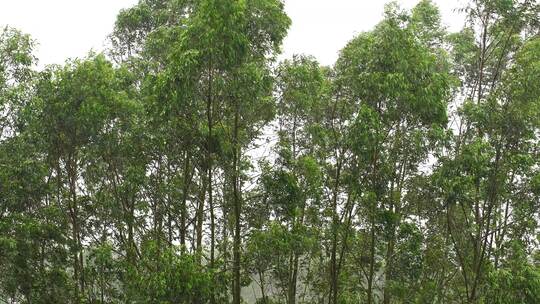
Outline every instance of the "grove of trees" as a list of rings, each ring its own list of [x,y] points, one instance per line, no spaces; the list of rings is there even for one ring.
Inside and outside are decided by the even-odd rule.
[[[0,303],[122,303],[235,304],[462,303],[487,304],[540,303],[540,4],[533,0],[470,0],[461,10],[466,17],[462,31],[449,33],[442,24],[438,8],[429,0],[422,0],[409,12],[390,2],[379,25],[350,39],[333,66],[322,66],[310,55],[298,55],[280,62],[277,58],[291,22],[280,0],[139,0],[138,4],[119,13],[106,52],[37,69],[33,38],[9,26],[0,31]]]

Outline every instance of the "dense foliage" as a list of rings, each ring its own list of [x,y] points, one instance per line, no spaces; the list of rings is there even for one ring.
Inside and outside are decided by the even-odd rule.
[[[357,35],[342,50],[334,67],[322,67],[310,56],[298,55],[279,63],[276,59],[290,23],[281,0],[140,0],[138,4],[119,13],[107,52],[37,70],[33,39],[15,29],[5,28],[0,35],[0,303],[326,303],[540,303],[540,4],[529,0],[475,0],[462,9],[467,18],[462,31],[449,34],[441,24],[438,8],[428,0],[422,0],[410,12],[388,3],[383,19],[373,30]]]

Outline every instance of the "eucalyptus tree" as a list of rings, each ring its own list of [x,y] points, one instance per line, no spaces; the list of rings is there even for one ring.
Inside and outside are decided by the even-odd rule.
[[[0,140],[16,135],[25,124],[22,120],[23,111],[31,98],[32,81],[35,73],[33,69],[37,59],[33,56],[34,45],[34,41],[27,35],[15,29],[8,27],[4,27],[0,33]]]
[[[145,236],[145,217],[147,213],[147,200],[145,191],[148,180],[146,174],[149,163],[147,134],[144,129],[144,120],[142,105],[136,98],[133,82],[133,75],[124,68],[113,70],[114,80],[109,84],[114,91],[112,107],[107,110],[110,114],[105,119],[102,126],[85,150],[84,186],[92,206],[92,211],[87,218],[87,265],[88,297],[90,301],[111,302],[131,299],[133,273],[137,273],[138,260],[144,258],[140,248]],[[127,292],[120,292],[116,286],[122,286]]]
[[[87,220],[92,214],[88,214],[92,202],[83,176],[88,165],[87,154],[101,130],[114,114],[120,97],[113,67],[103,56],[97,55],[82,61],[74,61],[63,67],[51,67],[40,74],[36,88],[36,107],[38,112],[35,118],[40,127],[37,131],[43,139],[44,150],[54,183],[54,201],[61,209],[70,228],[70,247],[74,286],[74,301],[78,302],[85,298],[86,287],[85,272],[85,240],[89,228]]]
[[[188,206],[191,200],[194,168],[192,160],[195,149],[193,138],[197,139],[196,121],[198,108],[192,108],[196,101],[180,102],[179,98],[172,96],[176,92],[169,92],[159,86],[157,82],[166,65],[171,63],[169,57],[172,51],[178,44],[178,36],[185,26],[184,17],[189,6],[189,2],[165,1],[141,1],[134,7],[121,11],[118,17],[111,38],[112,46],[111,55],[136,76],[135,89],[136,98],[144,109],[142,124],[147,130],[144,142],[148,148],[144,151],[147,158],[150,177],[144,186],[147,200],[153,218],[150,224],[154,241],[161,243],[165,241],[171,246],[177,239],[185,250],[188,246]],[[181,204],[172,204],[178,200]]]
[[[61,212],[53,203],[49,194],[51,177],[48,171],[48,165],[40,150],[40,141],[31,122],[35,114],[32,91],[35,72],[34,42],[29,36],[11,28],[4,28],[0,33],[0,235],[0,270],[3,274],[0,279],[0,300],[7,302],[45,303],[49,300],[59,302],[69,301],[71,287],[67,279],[66,242]]]
[[[314,157],[314,150],[310,128],[315,122],[322,101],[328,88],[328,82],[324,71],[312,57],[296,56],[291,60],[282,61],[277,70],[277,87],[278,97],[277,104],[276,129],[278,140],[274,148],[277,158],[269,163],[262,162],[262,173],[257,207],[251,209],[252,219],[250,225],[256,229],[250,237],[249,250],[254,259],[261,257],[263,262],[253,261],[255,273],[259,278],[264,301],[269,301],[269,297],[264,293],[265,285],[270,281],[279,286],[283,297],[289,303],[296,303],[297,298],[307,296],[297,292],[299,280],[307,284],[299,273],[306,269],[312,257],[311,253],[314,249],[314,236],[318,228],[318,214],[321,198],[321,174],[319,165]],[[281,248],[278,253],[271,254],[263,245],[264,241],[274,242]],[[270,275],[265,279],[267,269]]]
[[[243,207],[242,188],[244,182],[242,178],[242,166],[243,150],[254,140],[265,123],[271,119],[273,111],[272,82],[268,61],[279,47],[290,21],[283,12],[283,4],[278,1],[233,1],[229,2],[211,1],[200,1],[194,11],[192,22],[188,28],[187,35],[197,39],[193,45],[197,49],[178,49],[177,56],[191,57],[195,63],[208,58],[214,69],[218,69],[223,90],[216,101],[220,103],[223,112],[220,125],[223,136],[220,140],[222,148],[222,158],[227,184],[226,203],[232,211],[233,226],[233,283],[232,287],[233,303],[240,303],[241,240],[242,212]],[[212,126],[210,117],[208,127],[209,132]],[[213,115],[207,105],[207,114]],[[210,84],[207,89],[211,90]]]
[[[341,83],[337,82],[335,70],[325,70],[325,76],[327,80],[327,90],[318,107],[313,112],[309,129],[314,156],[321,170],[323,176],[321,188],[322,194],[320,211],[322,215],[319,224],[322,228],[321,239],[325,253],[319,257],[325,262],[317,263],[318,275],[323,275],[323,282],[318,282],[317,287],[321,283],[324,291],[323,298],[328,297],[328,301],[337,301],[339,290],[339,281],[341,266],[348,243],[351,225],[351,214],[353,198],[347,181],[350,172],[347,170],[349,162],[350,152],[348,141],[348,129],[355,112],[355,106],[350,99],[343,98]],[[320,288],[317,292],[321,292]]]
[[[527,159],[535,153],[533,147],[537,141],[537,125],[529,118],[534,116],[535,89],[528,89],[530,94],[519,95],[520,90],[527,87],[528,81],[533,80],[530,68],[534,61],[534,56],[527,55],[534,46],[534,40],[529,42],[532,29],[538,25],[538,5],[532,2],[507,2],[477,1],[468,8],[469,26],[461,32],[450,36],[456,67],[455,71],[462,82],[462,95],[464,100],[460,106],[456,134],[446,155],[442,157],[434,176],[440,191],[441,209],[445,211],[447,229],[461,276],[458,283],[463,290],[454,295],[472,303],[485,301],[485,292],[489,290],[488,275],[492,268],[497,269],[501,266],[500,260],[511,243],[508,234],[513,228],[513,218],[526,209],[529,217],[535,217],[536,212],[531,201],[522,196],[530,185],[529,177],[536,165]],[[524,79],[520,85],[511,85],[516,79]],[[520,243],[530,250],[530,242]],[[525,239],[527,234],[526,229],[521,232]],[[515,241],[523,238],[515,236]]]
[[[316,215],[320,209],[322,179],[320,166],[317,160],[313,144],[313,138],[316,134],[311,130],[320,116],[321,105],[328,96],[329,83],[326,72],[314,59],[307,57],[295,57],[291,62],[285,61],[278,71],[280,99],[278,103],[279,135],[278,149],[279,157],[278,162],[284,172],[289,171],[299,190],[295,198],[286,204],[285,221],[297,241],[292,243],[292,251],[289,260],[288,289],[288,303],[296,304],[299,271],[307,268],[305,262],[299,270],[299,260],[304,258],[313,251],[313,243],[319,221]],[[309,255],[305,261],[309,263]]]
[[[222,163],[221,168],[229,185],[230,194],[228,202],[234,215],[234,258],[233,269],[235,274],[233,298],[236,303],[240,300],[241,189],[242,185],[240,167],[242,156],[241,149],[250,144],[263,123],[271,118],[272,110],[264,110],[271,105],[271,79],[267,62],[278,48],[290,22],[283,12],[283,4],[278,1],[179,1],[142,1],[135,7],[120,14],[113,37],[119,51],[129,55],[136,54],[148,60],[150,69],[144,84],[151,105],[155,105],[158,111],[150,114],[164,117],[161,122],[175,122],[170,130],[185,140],[181,141],[181,148],[191,146],[193,150],[186,150],[182,162],[184,166],[181,210],[180,215],[180,243],[186,244],[187,202],[196,202],[194,222],[195,242],[194,246],[199,255],[203,254],[202,241],[205,204],[207,200],[210,211],[210,265],[215,263],[215,219],[213,198],[214,162],[219,152]],[[198,195],[191,197],[189,186],[197,182]],[[177,150],[166,148],[166,152],[172,152],[174,157]],[[224,220],[229,207],[224,206]]]
[[[404,196],[408,190],[410,180],[418,173],[447,122],[446,110],[450,85],[448,65],[423,39],[417,39],[416,32],[420,26],[404,12],[391,5],[387,7],[386,17],[372,32],[361,34],[350,42],[342,51],[336,66],[337,80],[342,89],[342,96],[358,107],[358,111],[351,120],[348,136],[351,154],[351,170],[354,200],[358,200],[359,206],[356,212],[363,236],[363,247],[368,253],[360,267],[366,282],[367,303],[373,303],[376,286],[383,283],[383,303],[390,303],[392,294],[399,288],[411,288],[415,278],[400,277],[395,264],[400,258],[400,253],[396,248],[410,230],[409,226],[413,224]],[[378,271],[384,272],[383,282],[376,282]]]

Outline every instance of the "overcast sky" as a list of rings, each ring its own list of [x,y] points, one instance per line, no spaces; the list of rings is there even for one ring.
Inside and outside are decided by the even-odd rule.
[[[0,0],[0,26],[10,25],[30,34],[39,43],[37,53],[41,65],[64,62],[66,58],[84,57],[91,48],[97,51],[103,50],[106,37],[112,30],[118,10],[134,5],[139,0]],[[299,53],[314,55],[322,64],[331,65],[336,59],[339,51],[354,35],[371,29],[382,18],[385,1],[381,0],[286,0],[286,11],[293,22],[283,46],[283,59]],[[464,18],[454,11],[464,0],[433,0],[441,9],[444,24],[451,30],[459,30]],[[399,0],[401,7],[411,9],[419,0]]]

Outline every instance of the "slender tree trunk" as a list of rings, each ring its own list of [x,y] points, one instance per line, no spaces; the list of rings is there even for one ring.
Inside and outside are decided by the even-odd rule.
[[[398,179],[395,183],[393,180],[390,189],[390,204],[389,209],[396,217],[397,221],[391,224],[391,234],[387,246],[386,258],[384,291],[383,298],[383,304],[389,304],[391,301],[391,296],[390,285],[393,279],[394,256],[397,230],[401,222],[401,194],[403,190],[403,186],[407,172],[408,159],[408,155],[405,155],[403,161],[399,163],[399,168],[398,170],[394,164],[394,171],[397,171],[398,175]],[[394,200],[394,191],[397,191],[398,197]]]
[[[133,265],[135,265],[136,261],[136,246],[134,237],[135,205],[133,201],[127,205],[129,206],[127,217],[128,216],[127,222],[128,226],[128,258],[129,262]],[[128,203],[127,201],[126,199],[126,203]]]
[[[215,265],[215,223],[214,204],[213,202],[212,171],[213,170],[209,169],[208,176],[208,197],[210,213],[210,265],[213,269]]]
[[[215,266],[215,221],[213,195],[213,157],[212,155],[214,151],[213,128],[213,71],[212,58],[210,58],[209,65],[209,76],[207,99],[207,107],[206,111],[207,117],[208,134],[206,152],[207,166],[208,200],[210,215],[210,268],[213,270]],[[210,300],[211,304],[215,304],[215,296],[212,290]]]
[[[239,115],[239,110],[237,104],[235,112],[233,136],[233,174],[232,178],[233,188],[233,209],[235,222],[234,231],[233,258],[233,304],[240,304],[241,300],[241,276],[240,278],[241,256],[240,249],[241,243],[241,202],[239,184],[239,158],[240,150],[238,141]]]
[[[295,304],[296,302],[297,285],[298,269],[298,263],[299,259],[298,254],[294,249],[290,257],[290,269],[288,287],[288,304]],[[296,108],[293,116],[292,139],[292,159],[296,161],[297,159],[297,119]],[[294,216],[292,220],[292,229],[294,230],[298,224],[303,225],[303,215],[305,206],[305,202],[304,202],[300,211],[301,211],[299,217]]]
[[[186,222],[187,220],[187,202],[189,189],[190,175],[190,161],[191,155],[186,149],[185,153],[184,166],[184,171],[183,192],[180,218],[180,241],[182,248],[182,252],[185,252],[186,248],[186,244],[187,226]]]
[[[371,228],[370,245],[370,265],[368,278],[367,298],[367,302],[368,304],[372,304],[373,302],[373,285],[374,275],[375,243],[375,229],[373,221],[372,222]]]
[[[292,271],[289,289],[289,304],[295,304],[296,302],[297,286],[298,268],[299,260],[298,254],[295,253],[293,254]]]
[[[265,283],[264,272],[260,270],[257,272],[259,273],[259,277],[261,292],[263,303],[261,304],[268,304],[268,299],[266,293],[265,287]]]
[[[202,177],[203,181],[202,182],[202,188],[200,194],[197,212],[197,220],[196,235],[196,239],[197,261],[200,266],[202,261],[203,248],[202,244],[203,232],[204,210],[204,205],[206,197],[207,182],[205,177]]]
[[[385,304],[389,304],[390,302],[391,297],[390,290],[390,284],[392,280],[393,259],[395,243],[395,232],[393,232],[391,237],[387,245],[386,259],[385,272],[385,283],[383,298],[383,303]]]
[[[84,266],[84,257],[82,251],[82,243],[80,233],[80,227],[78,211],[77,190],[77,163],[76,152],[69,152],[67,163],[66,162],[68,173],[70,198],[69,211],[72,227],[72,239],[75,244],[75,248],[73,258],[74,275],[76,282],[76,287],[75,291],[76,295],[76,301],[78,302],[80,298],[80,294],[84,294],[84,272],[83,274]]]
[[[377,205],[377,201],[378,197],[376,197],[374,201],[370,201],[369,216],[371,226],[370,237],[370,255],[369,259],[370,263],[368,276],[367,303],[369,304],[373,304],[373,287],[375,271],[375,254],[376,246],[375,219],[375,212]],[[376,157],[374,157],[372,166],[373,170],[371,178],[372,189],[376,189],[376,178],[375,173],[377,169],[376,161]]]
[[[332,206],[333,210],[332,231],[332,244],[331,253],[330,270],[331,278],[329,304],[337,304],[338,299],[339,277],[338,269],[337,264],[337,252],[338,232],[338,228],[339,222],[337,205],[339,192],[340,183],[341,167],[341,163],[338,159],[336,170],[335,183],[333,191],[333,197]]]

